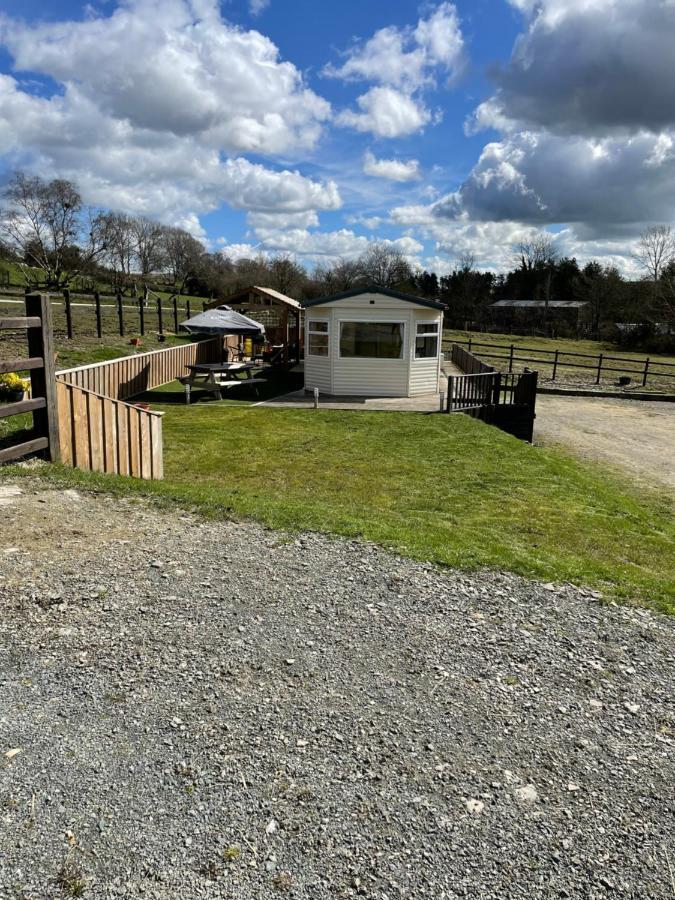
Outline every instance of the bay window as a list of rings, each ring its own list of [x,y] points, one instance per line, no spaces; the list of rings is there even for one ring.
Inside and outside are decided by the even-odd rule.
[[[402,322],[348,322],[340,322],[340,358],[403,359],[404,326]]]

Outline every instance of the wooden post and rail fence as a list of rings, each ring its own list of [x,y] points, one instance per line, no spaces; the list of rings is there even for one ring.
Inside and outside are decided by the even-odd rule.
[[[33,428],[29,439],[15,441],[0,449],[0,463],[11,461],[40,452],[48,459],[86,470],[125,475],[146,479],[163,478],[162,413],[127,402],[132,397],[172,381],[185,373],[186,366],[194,363],[219,361],[223,342],[217,338],[55,372],[52,338],[50,299],[45,295],[26,295],[25,300],[26,316],[0,318],[0,331],[26,331],[28,340],[28,355],[0,362],[0,372],[31,372],[31,397],[0,406],[0,418],[32,412]]]
[[[104,295],[99,290],[85,295],[66,288],[58,295],[50,295],[53,307],[58,310],[63,309],[63,320],[59,327],[64,329],[67,339],[73,339],[76,334],[101,338],[105,334],[117,334],[121,337],[130,332],[144,336],[152,326],[159,336],[166,334],[166,316],[170,315],[173,332],[178,333],[181,320],[191,318],[191,304],[189,299],[173,295],[166,299],[157,295],[152,303],[147,298],[126,297],[120,292],[113,295]],[[24,293],[17,291],[13,293],[6,292],[0,293],[0,304],[4,301],[15,304],[23,301]]]
[[[60,454],[60,444],[56,411],[56,390],[51,320],[51,303],[46,295],[33,294],[25,296],[25,316],[0,317],[0,332],[26,332],[27,356],[0,361],[0,373],[21,372],[30,372],[31,390],[29,399],[22,399],[0,406],[0,419],[32,413],[33,423],[32,433],[25,439],[19,439],[0,449],[0,463],[10,462],[35,453],[43,453],[50,461],[58,461]]]
[[[650,378],[671,379],[675,385],[675,364],[658,359],[620,356],[606,353],[588,354],[557,349],[551,350],[476,341],[471,338],[467,341],[457,340],[453,342],[453,347],[466,348],[466,352],[476,358],[473,352],[479,353],[481,358],[494,361],[502,361],[508,365],[508,371],[512,373],[515,363],[534,363],[551,369],[551,381],[555,382],[560,370],[567,368],[589,371],[596,385],[600,384],[603,374],[607,373],[634,378],[645,388]]]

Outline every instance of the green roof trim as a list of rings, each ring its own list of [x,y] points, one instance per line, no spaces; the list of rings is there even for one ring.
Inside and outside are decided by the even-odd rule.
[[[308,308],[329,303],[356,296],[369,293],[378,294],[411,303],[417,305],[438,310],[445,310],[447,305],[438,301],[431,300],[385,288],[377,287],[364,287],[333,294],[310,300],[301,301],[303,308]]]

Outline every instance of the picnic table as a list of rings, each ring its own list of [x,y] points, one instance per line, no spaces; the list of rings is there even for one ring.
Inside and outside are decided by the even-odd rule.
[[[204,363],[188,365],[189,375],[181,377],[179,380],[185,387],[186,404],[190,403],[191,389],[196,388],[216,393],[222,398],[222,391],[240,385],[253,385],[257,395],[257,385],[264,380],[253,377],[253,371],[256,367],[254,363],[238,362],[225,362],[221,363]]]

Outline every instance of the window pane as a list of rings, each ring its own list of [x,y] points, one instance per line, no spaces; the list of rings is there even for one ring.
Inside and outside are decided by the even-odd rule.
[[[309,323],[309,332],[315,332],[328,333],[328,321],[310,320]]]
[[[377,358],[398,359],[402,358],[403,340],[403,324],[399,322],[395,323],[343,322],[341,326],[340,339],[340,356],[345,357]]]
[[[328,357],[328,335],[314,334],[310,333],[309,340],[308,351],[309,355]]]
[[[438,335],[431,335],[429,336],[416,336],[415,353],[415,359],[426,358],[435,358],[438,354]]]
[[[417,323],[417,334],[438,334],[438,327],[437,323]]]

